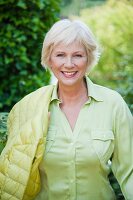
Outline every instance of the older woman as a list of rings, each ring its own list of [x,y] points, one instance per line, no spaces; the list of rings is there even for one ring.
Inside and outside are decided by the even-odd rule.
[[[116,177],[127,200],[133,200],[133,121],[132,116],[126,104],[120,95],[116,92],[107,88],[94,84],[85,74],[97,63],[99,56],[98,46],[93,35],[87,26],[83,23],[79,21],[61,20],[55,23],[47,34],[44,40],[42,52],[42,65],[50,68],[58,80],[58,83],[54,86],[49,86],[43,87],[25,97],[13,107],[10,113],[8,121],[9,135],[7,144],[2,153],[0,160],[0,199],[5,200],[28,200],[32,199],[39,200],[73,200],[114,200],[115,196],[108,179],[108,175],[111,169]]]

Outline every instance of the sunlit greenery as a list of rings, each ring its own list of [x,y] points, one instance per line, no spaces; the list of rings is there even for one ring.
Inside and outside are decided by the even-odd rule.
[[[133,2],[124,0],[118,1],[110,0],[105,4],[101,6],[89,9],[83,9],[80,15],[80,19],[82,20],[90,26],[95,34],[101,46],[102,52],[100,61],[94,71],[90,75],[95,82],[99,83],[117,90],[122,94],[129,106],[132,112],[133,110],[133,53],[132,49],[133,39]]]
[[[85,8],[90,7],[101,5],[107,0],[62,0],[62,6],[61,13],[61,17],[70,17],[72,15],[80,15],[80,11]]]

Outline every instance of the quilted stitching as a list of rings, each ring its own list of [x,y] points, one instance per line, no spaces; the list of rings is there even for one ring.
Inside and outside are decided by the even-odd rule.
[[[53,88],[53,86],[47,86],[42,88],[41,88],[23,98],[20,102],[15,105],[9,115],[8,122],[9,138],[7,144],[2,153],[0,157],[0,200],[28,200],[33,199],[34,195],[39,191],[40,185],[40,180],[38,168],[39,163],[43,154],[43,150],[46,139],[42,140],[43,134],[44,132],[46,138],[47,127],[48,121],[47,116],[48,108]],[[45,126],[43,125],[45,121]],[[36,158],[34,163],[34,158]]]

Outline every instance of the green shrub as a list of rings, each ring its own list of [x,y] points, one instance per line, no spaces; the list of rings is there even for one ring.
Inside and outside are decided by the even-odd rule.
[[[101,44],[102,52],[101,58],[96,68],[90,75],[94,81],[100,84],[107,86],[116,90],[121,93],[124,98],[128,104],[133,113],[133,54],[132,48],[133,40],[133,1],[121,0],[122,1],[109,0],[106,4],[94,8],[82,10],[80,19],[87,23],[92,29]]]
[[[0,90],[0,111],[9,111],[14,104],[24,96],[30,92],[40,87],[49,83],[50,77],[50,73],[45,71],[40,64],[40,58],[43,39],[50,26],[58,19],[59,12],[60,0],[34,0],[30,1],[24,0],[1,0],[0,3],[0,66],[0,79],[1,83]]]
[[[7,139],[7,119],[8,113],[0,113],[0,155],[6,143]]]

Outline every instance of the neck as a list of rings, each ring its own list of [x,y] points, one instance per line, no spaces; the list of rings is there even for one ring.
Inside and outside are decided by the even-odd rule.
[[[87,89],[86,87],[86,83],[84,80],[78,84],[73,86],[74,87],[70,86],[67,87],[59,83],[58,94],[59,98],[62,102],[62,104],[64,104],[71,105],[80,102],[78,101],[83,101],[84,99],[84,101],[88,99]]]

